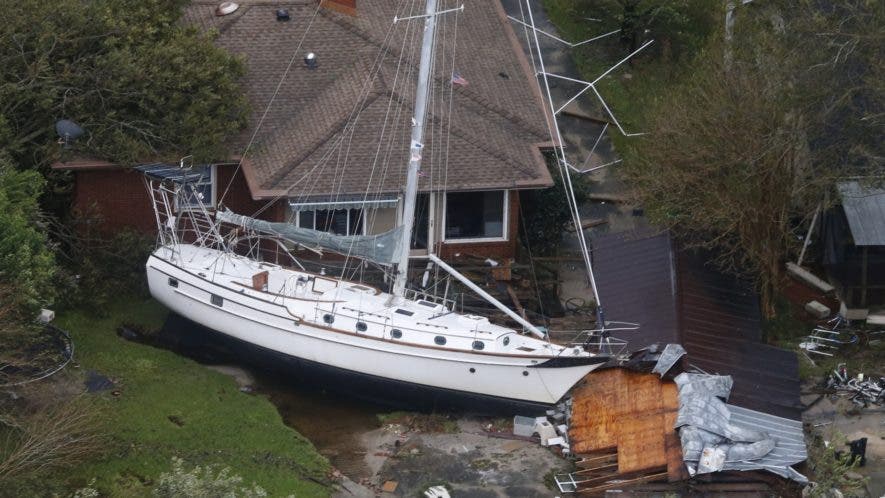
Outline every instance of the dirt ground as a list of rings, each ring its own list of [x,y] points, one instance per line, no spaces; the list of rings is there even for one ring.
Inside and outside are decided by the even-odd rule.
[[[344,479],[335,497],[418,496],[431,485],[445,485],[454,496],[489,497],[534,497],[555,496],[559,494],[545,485],[545,481],[552,484],[552,472],[568,471],[570,463],[534,442],[493,438],[481,433],[486,420],[463,418],[457,420],[457,430],[451,433],[411,432],[399,424],[390,424],[363,434],[361,439],[365,452],[365,460],[374,476],[359,483]],[[394,492],[382,492],[382,486],[389,481],[397,483]]]
[[[849,441],[867,437],[866,458],[866,465],[854,471],[868,479],[867,486],[868,496],[876,498],[885,496],[885,408],[868,408],[857,411],[847,399],[831,400],[827,395],[803,414],[803,421],[811,426],[811,430],[823,436],[824,440],[831,441],[843,437]],[[811,402],[817,396],[810,396],[802,402]]]

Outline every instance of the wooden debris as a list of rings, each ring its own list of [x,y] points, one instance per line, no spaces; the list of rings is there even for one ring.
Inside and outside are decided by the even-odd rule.
[[[526,312],[521,303],[514,290],[510,284],[507,284],[506,287],[507,292],[512,301],[517,312],[525,319],[526,317]]]
[[[631,200],[626,196],[617,194],[601,193],[590,193],[587,198],[592,201],[604,202],[621,203],[626,203]]]

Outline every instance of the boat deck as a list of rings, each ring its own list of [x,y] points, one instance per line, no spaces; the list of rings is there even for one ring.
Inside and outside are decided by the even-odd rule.
[[[291,315],[318,326],[388,340],[392,339],[427,346],[541,357],[586,355],[582,348],[567,347],[521,334],[515,330],[492,323],[486,317],[454,312],[442,304],[426,300],[397,298],[369,285],[337,279],[331,276],[290,269],[209,248],[182,244],[177,246],[174,255],[175,262],[188,271],[217,284],[247,295],[286,307]],[[163,259],[171,257],[171,248],[160,249]]]

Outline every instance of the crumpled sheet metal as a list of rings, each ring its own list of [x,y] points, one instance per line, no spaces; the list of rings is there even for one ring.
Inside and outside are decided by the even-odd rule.
[[[683,459],[690,474],[714,472],[721,470],[752,470],[763,469],[800,482],[807,482],[806,478],[794,470],[790,466],[807,459],[801,422],[782,418],[726,404],[721,398],[727,398],[732,385],[731,377],[684,373],[675,378],[679,391],[679,409],[675,426],[679,431],[683,454]]]
[[[686,354],[685,349],[679,344],[667,344],[657,362],[652,370],[652,373],[657,373],[662,377],[667,373],[680,358]]]
[[[709,395],[721,398],[727,400],[731,392],[733,385],[733,380],[731,376],[711,375],[706,374],[682,373],[675,378],[674,380],[678,388],[681,402],[683,396],[683,392],[686,397],[692,397],[696,391],[701,395]]]

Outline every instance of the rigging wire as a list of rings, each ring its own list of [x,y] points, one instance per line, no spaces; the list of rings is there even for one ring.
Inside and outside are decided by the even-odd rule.
[[[275,99],[279,92],[287,76],[299,55],[304,42],[317,16],[322,5],[322,2],[318,2],[305,30],[274,90],[247,144],[234,172],[231,176],[225,189],[219,201],[219,205],[224,200],[235,178],[247,156],[249,151],[255,140]]]
[[[365,109],[362,105],[370,92],[372,84],[380,70],[381,66],[380,62],[386,52],[385,48],[393,30],[393,24],[391,24],[382,43],[382,46],[378,53],[360,92],[360,97],[354,105],[346,122],[344,131],[332,141],[332,145],[314,166],[280,193],[269,200],[260,208],[253,213],[252,217],[256,217],[268,209],[281,199],[289,196],[290,192],[304,180],[313,177],[313,182],[307,193],[313,191],[321,176],[313,174],[318,170],[325,167],[327,162],[333,155],[346,138],[348,133]]]

